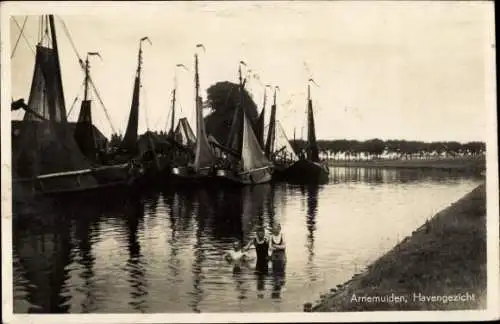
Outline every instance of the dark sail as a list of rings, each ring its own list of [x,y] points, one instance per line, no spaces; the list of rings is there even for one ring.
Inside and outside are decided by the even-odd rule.
[[[310,87],[308,84],[308,108],[307,112],[308,118],[308,135],[307,142],[308,140],[307,151],[307,158],[314,162],[319,162],[319,151],[316,139],[315,128],[314,117],[313,110],[312,101],[310,97]]]
[[[242,149],[243,134],[244,118],[243,97],[244,98],[243,94],[245,82],[242,80],[241,71],[241,65],[239,68],[239,102],[235,110],[233,119],[230,131],[226,145],[229,148],[241,155]]]
[[[46,174],[90,169],[90,165],[83,155],[75,141],[71,130],[67,122],[65,105],[57,49],[57,44],[53,18],[49,16],[52,41],[52,48],[37,45],[36,52],[35,65],[28,104],[32,111],[44,118],[43,120],[33,114],[26,112],[16,145],[13,149],[13,168],[18,177],[31,178]],[[95,178],[90,175],[81,175],[80,180],[80,187],[92,186],[96,184]],[[61,183],[72,179],[60,179]]]
[[[97,147],[96,149],[94,132],[92,123],[91,110],[91,100],[83,100],[81,104],[81,109],[77,124],[76,124],[74,136],[77,143],[80,149],[85,156],[92,161],[96,161]]]
[[[175,113],[176,95],[176,90],[175,87],[172,93],[173,95],[172,100],[171,119],[171,126],[169,131],[168,136],[173,137],[174,137],[175,117]]]
[[[139,104],[140,84],[140,66],[139,66],[135,77],[133,93],[132,101],[128,123],[125,135],[124,136],[121,147],[126,150],[132,152],[136,152],[137,148],[138,132]]]
[[[265,148],[265,156],[269,158],[274,151],[275,138],[276,126],[276,106],[274,103],[271,107],[271,112],[270,121],[267,134],[267,138]]]
[[[66,112],[62,89],[62,84],[58,76],[57,71],[59,67],[54,49],[38,45],[36,51],[35,66],[31,89],[28,102],[28,108],[36,114],[26,113],[24,117],[24,121],[41,121],[41,117],[56,122],[66,122]]]
[[[265,108],[264,106],[261,112],[257,121],[256,130],[256,135],[259,141],[261,148],[264,148],[265,143],[264,138],[265,120],[264,121],[265,115]]]

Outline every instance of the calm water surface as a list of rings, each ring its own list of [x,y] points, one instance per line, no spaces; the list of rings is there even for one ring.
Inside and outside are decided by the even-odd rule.
[[[481,182],[480,178],[452,175],[446,172],[334,168],[329,185],[319,186],[266,185],[228,190],[165,191],[145,194],[140,197],[100,198],[93,201],[73,201],[70,206],[60,203],[51,217],[57,217],[57,225],[51,228],[14,226],[14,311],[19,313],[34,312],[99,312],[202,312],[301,311],[303,302],[313,301],[322,293],[343,282],[375,260],[436,213],[460,198]],[[223,256],[236,238],[247,243],[259,224],[268,228],[277,221],[282,225],[288,258],[285,275],[255,275],[252,263],[240,273],[233,274],[232,267],[223,260]]]

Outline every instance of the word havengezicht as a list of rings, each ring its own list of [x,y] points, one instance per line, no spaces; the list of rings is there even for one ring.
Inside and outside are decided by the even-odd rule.
[[[361,296],[354,294],[351,297],[350,301],[356,303],[391,303],[395,304],[400,303],[408,303],[411,301],[415,303],[424,303],[428,302],[435,303],[468,302],[476,300],[476,296],[467,292],[466,293],[450,295],[424,295],[421,293],[413,293],[412,298],[406,295],[397,295],[393,293],[389,295],[381,295],[369,296],[365,295]]]

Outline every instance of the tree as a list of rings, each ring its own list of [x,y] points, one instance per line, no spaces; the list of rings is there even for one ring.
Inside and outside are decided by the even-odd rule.
[[[235,110],[238,107],[240,99],[239,94],[239,85],[228,81],[219,82],[211,86],[207,89],[207,98],[208,104],[211,108],[211,112],[205,119],[207,133],[211,134],[220,144],[225,144],[231,127]],[[258,111],[257,106],[247,91],[244,89],[243,96],[243,107],[247,115],[255,126],[258,118]]]

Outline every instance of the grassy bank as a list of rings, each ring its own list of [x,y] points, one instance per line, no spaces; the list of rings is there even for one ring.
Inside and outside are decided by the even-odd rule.
[[[459,158],[453,159],[417,159],[405,160],[401,159],[393,160],[360,160],[356,161],[354,160],[350,161],[344,160],[329,160],[329,165],[335,167],[335,166],[342,167],[362,167],[385,168],[429,169],[437,169],[463,171],[478,172],[485,170],[485,159],[467,158]]]
[[[323,296],[319,305],[305,305],[306,311],[324,312],[329,311],[364,311],[387,310],[430,310],[475,309],[486,307],[485,293],[486,287],[486,191],[484,183],[464,197],[436,215],[390,251],[368,267],[364,273],[354,275],[347,283],[331,290],[329,294]],[[467,301],[453,301],[446,303],[438,301],[421,300],[418,295],[426,297],[462,294],[467,293],[475,298],[469,297]],[[363,299],[363,297],[402,296],[399,302],[391,300],[387,301]]]

